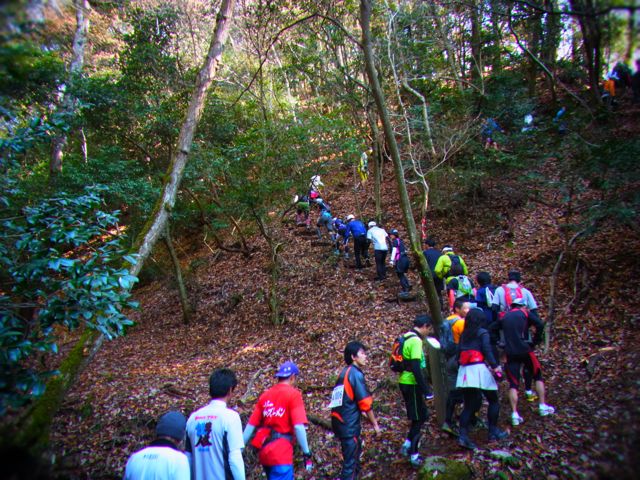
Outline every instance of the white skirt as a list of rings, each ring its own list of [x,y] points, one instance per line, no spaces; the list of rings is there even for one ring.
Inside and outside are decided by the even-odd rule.
[[[485,363],[478,364],[474,364],[464,366],[460,366],[458,373],[456,384],[456,388],[476,388],[484,390],[497,390],[498,388],[497,384],[491,372]]]

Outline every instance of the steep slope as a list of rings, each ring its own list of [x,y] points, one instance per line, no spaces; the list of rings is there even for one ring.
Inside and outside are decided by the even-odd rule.
[[[128,455],[149,440],[156,417],[170,408],[188,413],[207,401],[207,379],[212,369],[226,365],[237,371],[240,381],[235,398],[241,415],[250,413],[256,395],[271,384],[277,364],[290,358],[297,362],[303,372],[298,386],[303,390],[308,414],[328,419],[328,396],[342,364],[342,351],[347,341],[357,339],[369,346],[369,365],[365,372],[376,401],[374,405],[384,433],[379,439],[364,425],[363,478],[413,478],[414,472],[397,453],[407,428],[402,402],[386,362],[392,338],[409,325],[415,315],[426,308],[422,302],[398,304],[394,300],[399,285],[392,271],[384,283],[373,283],[374,267],[358,272],[335,260],[329,246],[314,245],[313,239],[287,223],[281,231],[285,245],[281,283],[286,321],[281,327],[270,326],[264,296],[267,287],[266,248],[258,238],[252,240],[258,250],[249,258],[224,253],[213,257],[205,248],[184,261],[196,266],[189,282],[198,318],[191,325],[182,325],[179,298],[169,282],[156,282],[137,291],[142,307],[134,316],[137,324],[127,335],[104,346],[71,393],[54,425],[53,449],[63,460],[58,470],[62,476],[93,479],[120,477]],[[525,423],[514,430],[503,446],[521,459],[519,466],[506,467],[489,458],[486,448],[473,455],[461,451],[453,439],[440,432],[432,417],[421,451],[426,455],[441,454],[469,461],[479,477],[498,469],[514,478],[562,478],[631,477],[638,440],[638,305],[637,292],[612,260],[640,250],[638,235],[604,226],[599,233],[580,244],[580,258],[589,275],[587,283],[579,283],[575,301],[572,269],[561,274],[558,298],[559,312],[550,351],[542,355],[550,403],[558,409],[557,416],[542,418],[535,415],[533,406],[521,400]],[[551,270],[562,247],[560,203],[553,189],[540,186],[533,202],[516,176],[484,184],[484,197],[469,200],[472,208],[455,218],[430,218],[430,232],[444,243],[452,242],[465,259],[473,275],[482,270],[490,271],[498,284],[512,267],[523,271],[524,283],[534,292],[545,314]],[[329,478],[337,474],[341,458],[338,444],[324,427],[312,423],[309,437],[317,468],[312,478]],[[384,187],[385,227],[402,230],[390,169]],[[326,197],[337,215],[354,214],[353,193],[329,184]],[[261,470],[250,452],[247,456],[249,478],[259,478]],[[583,358],[598,354],[592,371],[582,366]],[[544,175],[554,176],[555,167],[552,159],[541,168]],[[506,427],[508,407],[502,394],[501,424]],[[476,433],[479,444],[486,447],[485,435]],[[416,273],[410,272],[411,283],[416,284]],[[624,235],[624,248],[616,240]],[[364,213],[371,213],[369,200]]]

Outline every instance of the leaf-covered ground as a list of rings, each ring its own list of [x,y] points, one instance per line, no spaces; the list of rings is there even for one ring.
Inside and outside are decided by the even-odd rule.
[[[421,302],[399,304],[394,301],[399,285],[393,273],[384,283],[373,282],[375,266],[358,272],[336,260],[328,246],[316,245],[293,224],[284,224],[281,233],[285,245],[280,285],[286,322],[277,328],[269,324],[265,293],[268,281],[266,246],[258,237],[251,240],[258,249],[250,258],[196,248],[183,254],[191,295],[198,312],[191,325],[183,325],[178,295],[170,280],[154,282],[136,291],[143,307],[133,315],[137,323],[127,336],[105,344],[69,395],[53,426],[53,448],[61,477],[90,478],[120,478],[128,456],[151,439],[155,419],[168,409],[178,409],[187,414],[208,401],[207,377],[214,368],[226,366],[236,370],[240,383],[231,404],[246,418],[258,393],[272,384],[276,365],[292,358],[303,370],[298,386],[303,391],[308,414],[328,419],[327,400],[342,363],[342,351],[347,341],[356,338],[369,346],[369,364],[365,371],[384,434],[376,439],[369,425],[364,424],[363,478],[412,479],[416,473],[398,453],[408,425],[394,377],[386,365],[391,341],[426,306]],[[507,424],[509,409],[503,393],[500,424],[511,432],[507,442],[488,445],[483,431],[472,434],[481,449],[473,454],[461,450],[453,439],[440,431],[433,417],[426,427],[422,455],[440,454],[469,462],[478,478],[488,478],[492,472],[502,472],[502,478],[632,478],[638,467],[640,408],[640,373],[638,287],[632,272],[638,271],[639,234],[606,224],[597,234],[577,244],[577,254],[569,258],[559,278],[556,323],[548,353],[541,353],[549,401],[557,409],[555,417],[537,417],[535,405],[520,399],[524,424],[515,428]],[[468,199],[471,209],[454,217],[429,219],[429,231],[444,243],[453,243],[465,259],[473,275],[482,270],[491,272],[496,283],[505,281],[507,271],[516,267],[523,272],[523,283],[536,294],[543,317],[548,306],[550,276],[563,243],[561,228],[562,202],[558,192],[540,185],[524,185],[514,178],[483,183],[482,196]],[[337,475],[341,459],[338,443],[326,428],[312,422],[308,433],[317,468],[312,475],[297,473],[299,478],[331,478]],[[385,227],[403,229],[390,168],[385,183]],[[353,213],[353,194],[344,187],[329,183],[327,196],[336,215]],[[502,465],[488,456],[490,449],[506,449],[520,460],[516,465]],[[246,457],[248,478],[260,478],[261,470],[250,452]],[[549,160],[539,171],[548,178],[555,176],[555,160]],[[416,272],[409,273],[415,286]]]

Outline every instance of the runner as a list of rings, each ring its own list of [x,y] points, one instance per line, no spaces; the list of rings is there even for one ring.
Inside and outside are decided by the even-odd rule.
[[[409,292],[412,288],[406,276],[406,274],[410,266],[410,261],[403,242],[399,237],[398,229],[392,229],[390,232],[392,252],[391,251],[390,265],[395,266],[395,270],[400,282],[402,292]]]
[[[510,311],[501,319],[497,323],[504,333],[505,350],[507,358],[506,373],[510,388],[508,394],[510,405],[512,410],[511,423],[515,427],[524,421],[517,410],[519,383],[522,369],[526,368],[531,372],[539,400],[539,415],[544,416],[554,414],[556,409],[546,404],[545,387],[542,377],[541,366],[533,350],[534,346],[540,343],[543,333],[544,325],[538,317],[530,315],[524,298],[515,298],[512,302]],[[532,325],[535,329],[535,334],[533,340],[529,340],[529,329]]]
[[[258,458],[266,473],[268,480],[293,480],[294,476],[293,459],[293,438],[294,434],[304,456],[306,471],[312,471],[311,453],[308,444],[305,426],[308,422],[301,393],[294,385],[299,374],[299,370],[295,363],[288,361],[281,364],[275,375],[278,379],[278,383],[263,393],[259,398],[242,436],[246,445],[254,434],[256,435],[250,443],[259,450]]]
[[[198,480],[220,479],[231,480],[245,480],[245,471],[242,453],[244,446],[241,421],[238,413],[227,407],[229,401],[237,384],[237,380],[233,371],[228,369],[218,369],[213,372],[209,379],[209,391],[212,400],[209,404],[192,413],[187,422],[186,430],[187,436],[187,451],[191,452],[193,479]]]
[[[182,413],[175,411],[171,411],[161,416],[156,426],[156,439],[147,447],[131,455],[125,467],[124,480],[190,480],[190,468],[188,459],[181,449],[185,436],[186,419]],[[18,478],[9,476],[8,478]]]
[[[459,444],[464,447],[473,450],[478,447],[469,439],[468,433],[471,421],[482,405],[482,394],[488,400],[488,409],[489,441],[504,439],[508,434],[497,427],[499,411],[498,386],[491,372],[487,367],[485,360],[496,375],[501,375],[502,370],[492,352],[488,330],[481,327],[485,319],[482,310],[475,308],[469,311],[464,320],[464,326],[459,345],[459,368],[456,385],[463,392],[464,408],[460,416]]]
[[[406,364],[406,369],[399,376],[399,387],[405,403],[407,417],[411,422],[407,436],[402,446],[401,451],[404,455],[408,455],[411,465],[417,467],[421,466],[423,461],[418,452],[421,435],[421,429],[428,417],[428,412],[425,400],[430,391],[422,372],[426,367],[426,361],[423,346],[423,340],[431,327],[432,321],[430,316],[423,314],[417,316],[413,323],[413,329],[405,334],[405,340],[402,354]]]
[[[354,215],[349,215],[346,217],[347,227],[345,232],[344,241],[345,249],[348,244],[350,236],[353,236],[354,240],[354,252],[356,269],[361,269],[363,268],[361,260],[361,256],[368,261],[368,251],[367,230],[363,223],[359,220],[355,219]]]
[[[355,341],[347,343],[344,352],[344,358],[346,365],[341,371],[333,391],[330,405],[332,426],[335,436],[340,440],[343,459],[340,480],[356,480],[360,470],[360,459],[362,448],[360,418],[364,413],[371,423],[377,436],[381,433],[378,423],[372,408],[373,399],[366,386],[364,375],[361,370],[367,363],[366,347],[359,342]]]

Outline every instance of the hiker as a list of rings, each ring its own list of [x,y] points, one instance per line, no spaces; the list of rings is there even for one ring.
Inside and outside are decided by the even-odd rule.
[[[354,215],[350,214],[346,218],[347,227],[345,233],[344,239],[345,251],[350,237],[353,236],[354,242],[354,252],[356,269],[361,269],[363,268],[361,260],[361,256],[368,261],[369,256],[367,251],[368,249],[367,230],[363,223],[359,220],[355,219]]]
[[[432,324],[430,315],[422,314],[414,318],[413,329],[404,335],[405,339],[402,354],[405,364],[405,369],[398,377],[399,388],[405,403],[407,417],[411,422],[407,436],[401,448],[402,454],[408,456],[412,466],[418,467],[422,465],[423,461],[418,452],[421,435],[421,430],[428,417],[428,412],[426,404],[426,397],[432,397],[431,391],[421,371],[426,368],[426,361],[423,346],[423,340],[426,336]]]
[[[553,122],[558,128],[558,133],[563,134],[567,133],[567,124],[565,119],[563,118],[566,112],[566,106],[562,106],[558,111],[554,117]]]
[[[481,131],[483,139],[484,148],[486,149],[492,147],[495,149],[499,149],[499,146],[495,139],[495,133],[504,131],[502,129],[493,118],[487,118],[483,126]]]
[[[332,393],[331,402],[329,406],[332,410],[331,415],[332,429],[335,435],[340,441],[343,459],[341,473],[339,478],[343,480],[355,480],[358,476],[360,469],[360,457],[362,452],[361,429],[361,416],[365,415],[373,426],[376,436],[380,435],[381,431],[372,408],[373,399],[367,388],[362,368],[367,364],[366,348],[361,342],[353,341],[347,344],[344,351],[344,360],[346,365],[339,375]]]
[[[319,211],[318,219],[316,223],[318,240],[322,240],[322,233],[321,228],[324,227],[331,238],[333,235],[333,225],[331,211],[329,205],[325,203],[322,198],[317,198],[314,203],[318,207]]]
[[[191,471],[188,458],[181,450],[185,437],[186,419],[182,413],[175,411],[170,411],[161,416],[156,426],[156,438],[146,447],[136,452],[128,459],[125,470],[124,480],[154,480],[158,479],[175,480],[190,480]]]
[[[320,188],[325,186],[321,179],[320,175],[315,175],[311,177],[309,187],[309,195],[311,199],[315,199],[320,197]]]
[[[482,310],[485,315],[485,320],[483,323],[482,328],[488,329],[491,324],[497,319],[497,315],[494,311],[492,307],[496,289],[496,286],[492,284],[491,276],[489,272],[483,271],[476,274],[476,281],[478,285],[475,296],[475,302],[478,308]]]
[[[404,293],[409,292],[412,287],[407,279],[406,274],[410,266],[410,261],[403,242],[399,237],[398,229],[392,229],[390,233],[392,252],[391,251],[390,265],[395,267],[396,273],[400,281],[401,288]]]
[[[505,439],[509,434],[498,429],[499,406],[498,387],[492,373],[484,362],[488,363],[495,375],[502,375],[502,370],[493,354],[490,343],[489,332],[481,326],[485,319],[483,311],[477,308],[472,308],[467,314],[464,321],[464,329],[460,338],[459,347],[459,369],[455,388],[461,389],[464,401],[464,407],[460,416],[459,427],[459,445],[472,450],[477,448],[468,435],[471,420],[481,408],[483,394],[489,403],[487,412],[489,429],[488,436],[489,441]]]
[[[296,225],[301,226],[305,225],[308,229],[310,226],[310,207],[309,198],[307,195],[303,195],[299,196],[297,194],[294,198],[294,202],[296,209]]]
[[[192,413],[187,422],[186,430],[187,434],[187,451],[191,452],[192,462],[193,480],[223,479],[228,480],[245,480],[245,471],[242,453],[244,446],[242,426],[239,414],[235,411],[227,407],[229,401],[237,384],[237,380],[233,371],[228,369],[216,369],[209,378],[209,390],[211,402]]]
[[[602,99],[606,106],[615,107],[617,103],[616,98],[616,81],[618,78],[614,72],[610,74],[606,74],[603,84]]]
[[[543,333],[544,325],[538,316],[530,315],[526,300],[520,296],[512,300],[509,311],[497,322],[499,328],[503,330],[506,356],[506,373],[509,384],[508,397],[512,412],[511,417],[512,426],[520,425],[523,421],[517,410],[519,382],[522,370],[526,368],[531,372],[534,381],[539,403],[538,411],[541,416],[553,415],[556,409],[546,404],[545,387],[542,377],[541,366],[533,350],[535,346],[541,342]],[[529,329],[532,325],[536,331],[532,340],[529,339]]]
[[[300,371],[293,361],[285,361],[278,369],[274,376],[278,379],[276,384],[264,392],[259,398],[244,430],[243,438],[246,445],[255,433],[251,445],[259,449],[258,458],[269,480],[294,480],[293,453],[294,435],[303,453],[306,471],[311,471],[313,467],[307,437],[305,426],[308,422],[301,392],[294,386]]]
[[[524,115],[523,126],[521,130],[521,133],[526,133],[534,130],[535,129],[534,122],[533,112],[529,113],[528,112],[525,116]]]
[[[361,184],[364,186],[368,178],[369,173],[368,166],[368,155],[373,152],[369,149],[368,151],[362,152],[358,165],[357,170],[361,180]]]
[[[493,299],[492,308],[499,318],[504,316],[509,309],[514,298],[522,298],[525,302],[529,315],[541,323],[537,308],[537,303],[531,292],[520,284],[521,280],[521,275],[519,271],[513,270],[508,272],[508,283],[497,287]],[[532,386],[532,374],[527,365],[525,365],[524,375],[525,387],[525,394],[528,401],[532,402],[537,398]],[[504,335],[499,331],[496,332],[497,324],[492,335]]]
[[[334,217],[332,222],[333,226],[333,237],[335,249],[335,254],[338,255],[340,254],[340,248],[342,244],[344,247],[344,258],[347,259],[349,258],[349,253],[348,245],[345,241],[346,237],[345,238],[347,226],[339,217]]]
[[[471,303],[471,307],[475,307],[475,289],[472,281],[463,272],[462,266],[460,263],[456,263],[450,268],[449,275],[446,279],[447,296],[449,300],[449,307],[452,312],[453,304],[456,299],[461,299]]]
[[[456,387],[458,371],[458,346],[460,337],[464,328],[464,319],[470,309],[470,303],[461,299],[456,299],[453,305],[453,313],[447,317],[443,323],[442,330],[440,337],[441,350],[445,358],[447,379],[447,386],[448,392],[446,406],[445,421],[441,428],[447,433],[457,435],[457,430],[453,418],[455,412],[456,406],[463,402],[463,398],[462,391]]]
[[[462,267],[462,272],[464,275],[468,275],[468,270],[466,264],[461,256],[455,254],[451,245],[445,245],[442,250],[442,255],[438,259],[434,271],[437,277],[443,281],[448,275],[452,265],[459,263]]]
[[[432,274],[434,284],[442,309],[443,303],[442,296],[442,292],[444,289],[444,281],[436,275],[435,268],[442,253],[436,246],[436,241],[432,238],[427,238],[424,242],[428,247],[422,252],[426,259]]]
[[[380,281],[384,280],[386,277],[386,266],[385,262],[388,251],[388,246],[387,241],[389,236],[385,230],[377,225],[375,221],[370,221],[368,224],[368,229],[366,237],[373,244],[374,250],[374,255],[376,266],[376,276],[375,280]]]

